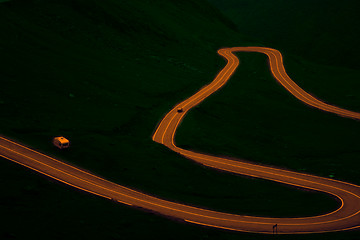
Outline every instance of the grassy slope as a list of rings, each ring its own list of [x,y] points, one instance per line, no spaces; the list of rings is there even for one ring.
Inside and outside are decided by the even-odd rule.
[[[359,24],[360,18],[358,12],[359,3],[355,0],[348,0],[340,2],[335,0],[326,0],[328,1],[314,0],[297,1],[277,0],[272,1],[262,0],[255,1],[249,0],[207,0],[219,7],[229,18],[235,22],[242,33],[252,36],[259,40],[263,41],[268,46],[276,48],[286,53],[289,52],[309,59],[313,61],[336,66],[336,65],[349,66],[352,68],[359,69],[359,65],[357,60],[360,50],[358,42],[359,28],[355,27]]]
[[[122,184],[169,199],[231,212],[275,216],[309,215],[334,208],[337,203],[320,194],[312,194],[260,180],[243,178],[201,167],[166,150],[151,141],[151,135],[158,120],[173,105],[212,79],[224,62],[215,54],[218,47],[245,44],[244,37],[234,32],[233,26],[215,10],[200,1],[158,1],[155,5],[149,1],[83,1],[13,1],[0,4],[0,27],[4,35],[0,38],[2,87],[0,93],[2,134],[11,137],[39,150],[66,160]],[[63,186],[6,161],[1,161],[3,194],[1,207],[7,219],[0,236],[8,238],[62,239],[66,238],[139,239],[151,234],[160,239],[169,239],[169,233],[177,232],[173,239],[185,238],[212,239],[241,237],[252,239],[253,235],[223,232],[170,221],[165,218],[127,208]],[[51,136],[64,135],[72,140],[72,148],[68,151],[57,151],[50,144]],[[313,209],[305,209],[299,197],[310,203],[317,203]],[[181,133],[186,139],[196,139],[191,133]],[[277,196],[283,196],[279,202]]]
[[[309,107],[300,102],[287,92],[272,76],[266,62],[266,57],[260,54],[238,53],[241,64],[235,75],[225,87],[191,112],[179,130],[177,137],[177,143],[207,152],[209,151],[224,155],[236,156],[258,162],[300,170],[307,170],[325,176],[334,175],[338,178],[359,184],[356,170],[359,165],[356,160],[359,156],[357,137],[360,133],[359,121],[344,118]],[[344,69],[330,69],[320,66],[306,64],[311,70],[316,68],[324,74],[327,69],[329,74],[320,76],[326,78],[335,85],[336,80],[343,75],[349,75],[351,80],[359,76],[355,71]],[[339,102],[342,107],[347,107],[356,111],[360,110],[360,103],[351,101],[356,92],[355,90],[344,93],[343,89],[328,102]],[[306,77],[314,81],[319,77],[317,73],[311,75],[302,73],[293,78],[302,85],[302,81]],[[325,92],[319,90],[317,85],[313,84],[310,92]],[[289,60],[293,68],[299,68],[298,63]],[[216,150],[213,146],[212,142],[217,142]],[[339,97],[345,95],[344,99]],[[188,138],[191,133],[192,137]]]
[[[228,84],[222,90],[194,109],[184,121],[177,135],[177,143],[185,147],[200,151],[241,158],[264,164],[278,166],[323,176],[333,175],[338,179],[359,184],[358,173],[360,154],[356,138],[359,134],[359,121],[346,119],[310,108],[297,101],[281,86],[275,82],[268,69],[265,57],[258,54],[238,53],[241,63],[237,72]],[[328,41],[322,41],[323,45],[313,51],[300,51],[307,46],[301,45],[304,39],[313,37],[308,30],[295,28],[291,29],[280,28],[275,31],[282,31],[284,36],[296,32],[301,33],[301,38],[297,38],[290,42],[280,42],[284,39],[273,36],[272,42],[266,38],[271,30],[267,25],[262,25],[261,21],[268,19],[269,26],[276,20],[266,18],[264,13],[277,6],[271,2],[272,7],[257,7],[258,2],[249,2],[240,8],[240,4],[247,1],[210,1],[226,10],[227,14],[235,20],[242,18],[247,19],[237,25],[243,33],[251,34],[251,26],[258,25],[256,29],[259,35],[253,35],[265,42],[272,43],[265,45],[280,49],[285,55],[285,64],[288,74],[303,88],[319,98],[329,103],[356,111],[360,111],[360,97],[358,93],[360,72],[353,67],[355,62],[352,57],[357,51],[356,45],[351,45],[352,52],[350,56],[345,48],[331,48],[333,53],[340,58],[329,61],[324,61],[323,47],[330,49],[332,38]],[[336,239],[356,239],[358,231],[338,233],[301,236],[301,239],[326,239],[330,237]],[[357,39],[350,37],[339,43],[340,47]],[[329,35],[338,33],[329,30],[320,32]],[[293,21],[301,22],[304,17],[296,16]],[[298,49],[292,49],[291,44],[297,45]],[[329,64],[328,66],[313,62],[321,62]],[[323,7],[328,8],[335,7],[330,4]],[[307,19],[316,18],[311,14]],[[348,35],[352,35],[353,31],[347,31]],[[344,19],[336,19],[332,21],[340,21]],[[313,30],[319,32],[321,28]],[[325,12],[321,17],[327,16]],[[301,15],[301,10],[296,13]],[[284,20],[283,25],[288,24]],[[301,55],[296,57],[294,53]],[[346,1],[345,6],[350,3]],[[309,57],[314,61],[310,62]]]
[[[271,3],[264,1],[251,2],[246,0],[234,1],[230,0],[226,1],[208,0],[217,6],[236,23],[241,32],[246,33],[268,43],[266,46],[278,48],[284,53],[284,63],[288,73],[292,79],[304,89],[325,102],[356,111],[360,111],[360,97],[357,90],[360,86],[360,71],[356,69],[358,65],[355,59],[359,52],[358,41],[354,36],[358,30],[352,28],[359,20],[354,1],[346,1],[340,4],[335,1],[327,1],[326,5],[318,1],[312,1],[294,2],[278,0]],[[303,105],[287,95],[281,86],[265,86],[273,81],[264,60],[256,60],[247,54],[239,54],[242,63],[232,84],[239,85],[239,87],[228,87],[232,89],[241,89],[240,95],[236,99],[232,99],[228,91],[223,93],[226,98],[226,102],[234,102],[229,108],[244,100],[240,99],[251,95],[249,90],[253,91],[251,102],[253,103],[259,85],[267,91],[260,94],[268,104],[258,111],[263,112],[267,119],[266,123],[257,122],[251,124],[271,135],[282,135],[291,133],[278,132],[278,126],[288,127],[284,122],[289,120],[297,124],[298,130],[303,136],[296,134],[290,139],[283,139],[276,144],[287,146],[281,153],[285,153],[289,158],[291,154],[295,158],[302,154],[304,158],[316,158],[316,156],[327,159],[331,156],[332,161],[354,161],[357,153],[356,137],[358,133],[358,121],[341,119],[337,117],[332,117],[327,113],[319,113],[330,118],[321,120],[320,116],[310,120],[311,113],[317,111]],[[340,172],[345,171],[339,177],[358,183],[355,169],[336,169]],[[269,114],[271,102],[277,106],[282,104],[288,107],[285,114]],[[290,111],[297,111],[295,105],[291,106],[291,100],[305,111],[303,116],[296,115]],[[267,122],[274,122],[273,118],[277,120],[276,130],[271,130],[272,126]],[[304,147],[301,149],[291,148],[290,144]],[[326,129],[332,129],[331,134],[325,135]],[[253,83],[256,89],[249,83],[243,83],[244,79]],[[308,139],[305,133],[311,133],[312,138]],[[275,94],[281,103],[275,103]],[[300,144],[295,141],[303,141],[305,139],[309,140]],[[320,125],[310,127],[313,122]],[[264,100],[258,99],[260,106]],[[214,115],[222,115],[214,111]],[[327,38],[320,38],[326,34]],[[316,44],[309,44],[309,40]],[[316,62],[327,63],[322,65]],[[321,134],[321,139],[316,136]],[[347,170],[354,173],[348,174]],[[304,118],[310,118],[306,122]],[[264,128],[259,127],[264,124]]]

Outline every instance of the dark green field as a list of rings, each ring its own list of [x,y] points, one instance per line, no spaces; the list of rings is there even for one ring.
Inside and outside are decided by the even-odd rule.
[[[235,23],[241,33],[251,36],[258,41],[263,42],[267,46],[279,49],[282,52],[290,52],[299,56],[305,57],[311,61],[333,66],[342,66],[359,70],[358,57],[360,52],[358,36],[360,35],[360,29],[357,27],[360,21],[360,16],[358,10],[360,6],[359,1],[355,0],[345,0],[340,2],[336,0],[304,0],[300,1],[276,0],[259,0],[255,1],[249,0],[207,0],[211,3],[219,8],[225,15]]]
[[[204,0],[169,1],[63,0],[0,0],[0,79],[0,134],[97,174],[115,182],[158,197],[205,208],[241,214],[278,217],[312,216],[336,209],[339,203],[329,196],[257,179],[239,176],[201,166],[170,151],[150,140],[156,125],[172,106],[194,93],[212,80],[225,63],[215,52],[222,47],[261,45],[263,41],[242,30]],[[177,133],[176,140],[179,146],[218,155],[245,159],[249,161],[325,176],[331,175],[338,179],[359,184],[358,174],[360,153],[356,139],[360,132],[359,121],[343,118],[308,107],[295,99],[273,79],[268,68],[266,57],[259,54],[239,53],[241,65],[227,85],[189,113]],[[1,239],[168,239],[268,239],[273,236],[225,231],[192,225],[152,213],[118,204],[74,189],[31,171],[5,159],[0,159],[2,195],[0,209],[4,218],[0,234]],[[289,74],[300,86],[327,102],[360,112],[360,96],[358,92],[360,71],[345,62],[330,66],[284,47],[286,68]],[[360,232],[346,232],[278,237],[281,239],[356,239]],[[56,150],[51,143],[52,137],[62,135],[71,140],[71,148],[64,151]]]

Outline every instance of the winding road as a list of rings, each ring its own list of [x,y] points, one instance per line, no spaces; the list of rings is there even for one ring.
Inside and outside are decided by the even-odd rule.
[[[335,211],[319,216],[300,218],[268,218],[237,215],[203,209],[164,200],[136,191],[106,180],[80,169],[33,150],[0,136],[0,156],[22,165],[79,189],[129,205],[135,206],[154,211],[161,214],[177,218],[191,223],[238,231],[262,233],[273,233],[273,226],[277,223],[278,233],[283,234],[308,233],[314,233],[354,229],[360,227],[360,186],[336,180],[248,163],[241,160],[232,160],[194,152],[179,148],[175,145],[174,138],[177,127],[187,112],[225,84],[239,65],[239,60],[232,52],[258,52],[268,55],[269,63],[273,76],[294,96],[308,105],[349,118],[360,119],[360,114],[327,104],[311,96],[294,83],[286,73],[282,60],[282,56],[280,52],[274,49],[259,47],[238,47],[221,49],[217,52],[228,61],[226,65],[211,83],[200,90],[189,98],[178,104],[162,119],[153,136],[153,140],[190,159],[207,166],[243,175],[260,178],[322,192],[333,195],[341,201],[341,206]],[[182,111],[177,110],[182,107]]]

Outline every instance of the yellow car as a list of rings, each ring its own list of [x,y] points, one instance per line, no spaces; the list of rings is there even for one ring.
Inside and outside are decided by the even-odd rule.
[[[70,144],[69,140],[61,136],[59,137],[55,137],[53,140],[53,142],[54,146],[58,147],[60,149],[68,148]]]

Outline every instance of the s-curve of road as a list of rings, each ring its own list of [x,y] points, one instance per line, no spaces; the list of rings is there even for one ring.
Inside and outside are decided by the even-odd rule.
[[[226,65],[211,83],[200,90],[189,98],[178,104],[162,119],[153,136],[153,140],[184,156],[204,165],[238,174],[256,177],[331,194],[341,200],[341,205],[337,210],[323,215],[303,218],[269,218],[237,215],[198,208],[164,200],[136,191],[106,180],[80,169],[28,148],[5,138],[0,137],[0,156],[25,166],[50,177],[79,189],[126,204],[135,206],[154,211],[164,215],[175,217],[191,223],[232,230],[261,233],[273,233],[274,224],[278,225],[278,233],[285,234],[326,232],[360,228],[360,186],[331,179],[269,167],[253,164],[239,160],[232,160],[194,152],[179,148],[175,145],[174,138],[177,127],[188,111],[224,85],[234,72],[239,64],[238,58],[232,52],[259,52],[267,55],[269,59],[269,64],[273,75],[288,91],[301,101],[314,107],[346,117],[360,119],[360,114],[330,105],[320,101],[304,91],[292,81],[286,73],[282,61],[282,56],[280,52],[274,49],[259,47],[237,47],[221,49],[217,52],[228,61]],[[182,107],[182,111],[177,110]]]

